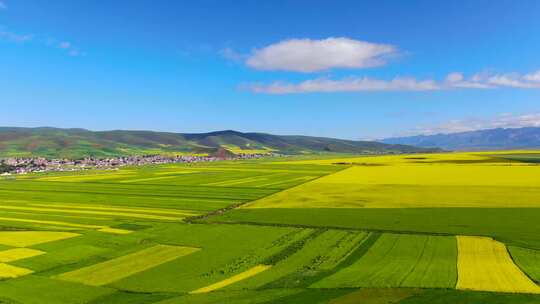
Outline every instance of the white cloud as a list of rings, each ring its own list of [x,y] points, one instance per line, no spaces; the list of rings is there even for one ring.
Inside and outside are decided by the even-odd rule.
[[[463,81],[464,77],[462,73],[457,72],[453,72],[453,73],[448,74],[446,78],[446,81],[450,83],[458,83]]]
[[[498,128],[511,128],[534,127],[540,127],[540,113],[535,113],[516,115],[505,113],[492,118],[471,118],[460,120],[453,120],[430,126],[420,127],[408,133],[408,135],[417,134],[431,135],[434,134],[444,134],[471,131]]]
[[[267,85],[250,84],[244,87],[255,93],[278,94],[303,93],[324,92],[348,92],[371,91],[422,91],[435,90],[439,89],[438,85],[433,81],[429,80],[420,81],[413,78],[395,78],[389,81],[383,80],[373,79],[365,77],[361,78],[351,78],[353,77],[340,80],[334,80],[321,78],[312,80],[307,80],[297,84],[277,82]]]
[[[493,89],[507,87],[526,89],[536,89],[540,88],[540,70],[535,72],[523,75],[515,73],[505,74],[493,74],[479,73],[467,78],[461,72],[453,72],[448,74],[443,81],[439,81],[432,79],[417,80],[415,77],[399,77],[388,80],[376,79],[365,77],[352,77],[335,80],[326,78],[319,78],[307,80],[297,83],[293,83],[278,81],[267,84],[250,84],[244,85],[241,87],[255,93],[274,94],[308,93],[321,92],[350,92],[373,91],[426,91],[460,89]]]
[[[517,73],[501,74],[491,76],[486,79],[486,82],[493,85],[504,87],[524,88],[527,89],[540,88],[540,70],[534,73],[523,75]]]
[[[7,5],[2,1],[0,1],[0,9],[7,9]]]
[[[540,83],[540,70],[537,71],[533,73],[527,74],[524,77],[525,80],[532,82],[536,82]]]
[[[291,39],[272,44],[261,49],[257,49],[247,58],[246,63],[250,67],[261,70],[278,70],[300,72],[312,72],[328,70],[334,68],[348,68],[353,69],[373,67],[385,64],[386,57],[397,52],[395,47],[391,45],[373,43],[341,37],[342,38],[329,38],[321,40],[301,39]]]
[[[478,79],[479,75],[475,75],[468,80],[466,80],[463,74],[459,72],[453,72],[448,74],[446,78],[444,87],[449,88],[457,88],[480,89],[485,89],[492,88],[492,86],[488,84],[481,82],[479,78]]]

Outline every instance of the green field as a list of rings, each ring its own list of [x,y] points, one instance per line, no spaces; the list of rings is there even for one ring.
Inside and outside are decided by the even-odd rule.
[[[14,179],[0,179],[0,303],[158,303],[163,304],[186,303],[372,303],[540,303],[535,287],[540,280],[540,167],[530,160],[532,151],[527,153],[527,160],[515,158],[525,152],[438,154],[330,159],[312,157],[205,163],[131,167],[121,169],[22,175]],[[489,283],[480,290],[458,290],[458,262],[478,253],[474,246],[465,250],[457,245],[461,236],[482,236],[494,238],[501,253],[508,251],[506,264],[529,288],[513,293],[493,292]],[[469,272],[468,282],[486,272],[480,267]]]

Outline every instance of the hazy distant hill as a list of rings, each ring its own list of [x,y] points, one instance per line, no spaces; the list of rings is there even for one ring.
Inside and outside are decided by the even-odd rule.
[[[392,145],[367,141],[356,141],[317,137],[303,136],[283,136],[260,133],[244,133],[233,131],[223,131],[195,134],[191,134],[143,131],[104,131],[96,132],[83,129],[31,128],[0,127],[0,157],[15,156],[28,156],[61,157],[77,158],[87,156],[103,157],[112,156],[187,152],[192,153],[213,153],[223,148],[239,153],[242,149],[246,151],[263,150],[291,154],[325,152],[348,153],[399,152],[417,152],[425,150],[408,146],[398,145]]]
[[[390,144],[399,144],[410,145],[418,147],[438,147],[447,150],[475,150],[498,149],[513,149],[536,148],[540,148],[540,127],[526,127],[522,128],[492,129],[466,132],[447,134],[427,135],[384,139],[382,142]]]

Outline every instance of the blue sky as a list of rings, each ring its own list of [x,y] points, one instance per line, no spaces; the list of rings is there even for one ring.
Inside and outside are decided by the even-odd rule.
[[[227,129],[285,134],[302,134],[357,139],[423,133],[449,132],[496,127],[540,126],[540,1],[534,1],[229,1],[55,0],[0,0],[0,103],[2,114],[1,126],[23,126],[81,127],[96,130],[121,129],[146,129],[162,131],[199,132]]]

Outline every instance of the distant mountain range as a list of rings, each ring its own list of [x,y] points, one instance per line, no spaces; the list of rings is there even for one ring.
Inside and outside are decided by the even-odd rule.
[[[244,133],[230,130],[196,134],[143,131],[125,131],[121,130],[96,132],[83,129],[63,129],[46,127],[34,128],[0,127],[0,157],[25,156],[39,156],[53,158],[60,157],[64,158],[103,157],[150,154],[185,153],[203,153],[208,154],[221,153],[225,150],[232,153],[252,153],[273,151],[285,154],[299,154],[333,152],[338,153],[381,153],[428,152],[433,150],[397,144],[387,144],[369,141],[357,141],[318,137],[302,136],[285,136],[260,133]]]
[[[380,141],[389,144],[400,144],[428,148],[437,147],[446,150],[487,150],[492,149],[496,150],[509,149],[517,149],[540,148],[540,127],[526,127],[522,128],[500,128],[448,134],[425,135],[405,137],[390,138]]]

